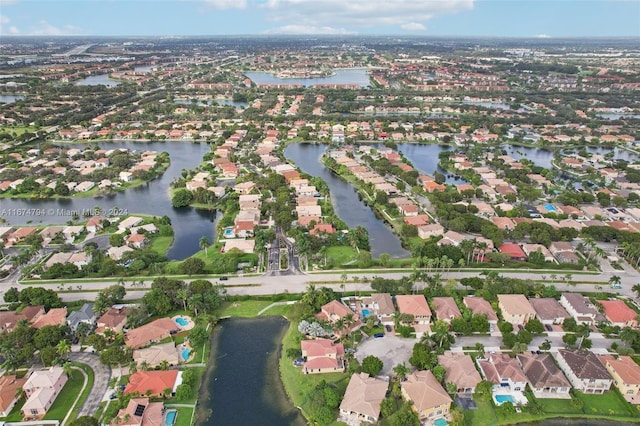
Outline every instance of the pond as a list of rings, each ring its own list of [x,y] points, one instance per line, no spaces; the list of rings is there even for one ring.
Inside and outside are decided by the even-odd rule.
[[[183,142],[99,142],[99,146],[104,149],[123,148],[139,151],[150,150],[169,153],[171,164],[162,176],[144,185],[107,196],[96,198],[48,199],[1,199],[3,209],[18,211],[25,209],[63,210],[90,210],[97,206],[106,211],[115,207],[126,211],[130,214],[140,213],[161,216],[168,216],[171,220],[175,235],[175,240],[167,255],[171,259],[183,259],[190,256],[200,250],[199,237],[206,236],[212,243],[214,239],[215,225],[219,215],[214,211],[187,208],[177,209],[172,207],[169,195],[169,187],[172,180],[181,174],[182,169],[192,169],[199,165],[203,155],[210,150],[209,145]],[[72,218],[61,214],[43,216],[9,216],[5,218],[10,225],[23,225],[27,223],[42,224],[64,224]],[[70,144],[65,146],[82,148],[88,145]]]
[[[208,369],[203,379],[199,396],[198,419],[196,426],[213,425],[245,425],[278,426],[284,425],[301,426],[306,425],[306,421],[300,413],[291,403],[286,394],[279,374],[279,360],[282,340],[289,325],[288,321],[281,317],[265,317],[263,318],[231,318],[222,321],[215,327]]]
[[[433,177],[435,171],[442,173],[447,177],[445,183],[455,185],[469,183],[464,179],[448,172],[438,166],[439,160],[439,154],[444,151],[453,151],[455,148],[443,145],[431,144],[423,145],[404,143],[398,145],[398,149],[413,165],[418,171],[423,172]]]
[[[20,100],[24,99],[24,96],[18,95],[0,95],[0,104],[10,104],[15,102],[18,100]]]
[[[277,78],[274,74],[266,72],[247,72],[244,74],[256,84],[300,84],[306,86],[313,86],[319,84],[357,84],[362,87],[366,87],[370,85],[369,76],[366,69],[335,69],[333,75],[327,77],[305,78]]]
[[[97,75],[92,75],[85,78],[76,82],[75,85],[78,86],[102,85],[109,87],[114,87],[122,83],[119,82],[109,78],[109,74],[101,74]]]
[[[402,248],[400,240],[385,223],[382,219],[377,218],[371,208],[360,199],[355,188],[325,167],[320,160],[322,153],[327,149],[326,145],[318,144],[297,143],[288,145],[285,151],[285,156],[290,159],[305,173],[322,178],[329,187],[334,208],[338,217],[344,221],[350,227],[362,226],[366,228],[369,234],[372,256],[377,257],[382,253],[388,253],[391,257],[400,258],[408,257],[409,253]]]

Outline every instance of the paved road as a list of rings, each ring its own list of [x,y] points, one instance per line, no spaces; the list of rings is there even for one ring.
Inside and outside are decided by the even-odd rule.
[[[341,276],[344,271],[332,271],[319,273],[299,275],[259,276],[230,277],[227,281],[222,282],[230,295],[259,295],[289,293],[302,293],[308,284],[312,284],[332,287],[339,292],[342,281]],[[572,280],[591,284],[583,284],[571,285],[560,283],[553,283],[559,291],[566,291],[591,292],[596,291],[595,284],[601,285],[604,290],[621,294],[636,299],[631,286],[640,283],[640,273],[627,271],[605,272],[593,275],[584,275],[572,271]],[[395,279],[410,275],[410,271],[387,270],[383,273],[379,271],[370,271],[347,272],[347,279],[345,283],[347,291],[366,291],[371,290],[369,282],[374,276],[382,276]],[[87,300],[94,300],[99,290],[119,283],[118,279],[101,282],[87,282],[81,280],[65,280],[65,288],[70,286],[75,290],[79,284],[84,292],[62,293],[60,295],[64,301]],[[497,271],[503,276],[537,281],[548,280],[553,273],[547,272],[542,273],[531,271]],[[479,276],[479,271],[469,271],[439,272],[443,281],[452,278],[458,280],[462,278]],[[126,300],[139,299],[150,286],[150,280],[147,280],[144,288],[139,287],[127,290]],[[26,286],[19,284],[14,280],[1,280],[0,285],[0,297],[10,287],[26,288],[33,285]],[[622,289],[616,290],[610,289],[607,284],[612,274],[621,277]],[[56,290],[58,284],[33,284]],[[367,283],[353,283],[353,276]],[[133,279],[127,277],[125,281],[128,287]],[[554,273],[559,277],[563,277],[564,273],[559,271]],[[207,277],[195,277],[187,280],[202,279]],[[210,278],[212,282],[217,278]]]
[[[93,387],[78,415],[78,417],[88,415],[92,415],[96,413],[107,391],[109,382],[111,377],[111,368],[102,364],[96,354],[90,353],[79,353],[73,352],[68,355],[71,361],[82,363],[91,367],[94,373],[94,382]]]

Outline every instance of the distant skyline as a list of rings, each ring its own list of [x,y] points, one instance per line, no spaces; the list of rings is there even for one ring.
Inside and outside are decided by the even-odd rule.
[[[640,37],[640,0],[173,0],[0,0],[0,36],[17,35],[156,36],[302,34],[468,36],[522,37]]]

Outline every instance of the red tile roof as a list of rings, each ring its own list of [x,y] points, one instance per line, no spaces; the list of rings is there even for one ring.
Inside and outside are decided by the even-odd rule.
[[[628,321],[634,321],[638,315],[638,314],[625,303],[621,300],[597,300],[603,307],[605,316],[613,323],[624,323]]]

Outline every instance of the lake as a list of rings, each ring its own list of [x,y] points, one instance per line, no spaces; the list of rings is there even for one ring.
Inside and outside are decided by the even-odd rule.
[[[109,74],[101,74],[97,75],[92,75],[85,78],[76,82],[75,85],[78,86],[102,85],[109,87],[114,87],[122,83],[118,82],[120,81],[113,80],[109,78]]]
[[[289,325],[288,321],[281,317],[266,317],[262,318],[232,318],[221,321],[214,329],[209,365],[200,390],[197,426],[212,425],[245,425],[278,426],[284,425],[301,426],[306,425],[305,419],[289,400],[284,389],[279,372],[279,359],[282,340]]]
[[[15,102],[15,101],[24,99],[24,96],[18,95],[0,95],[0,104],[10,104]]]
[[[151,150],[159,152],[166,151],[170,154],[171,164],[162,176],[144,185],[111,195],[97,198],[47,199],[1,199],[2,209],[42,209],[89,210],[99,205],[105,212],[114,207],[125,210],[131,214],[140,213],[161,216],[167,215],[171,220],[175,235],[175,240],[167,255],[169,259],[183,259],[190,256],[200,250],[199,243],[200,237],[205,236],[213,243],[215,236],[215,226],[218,216],[215,211],[186,208],[176,209],[172,207],[169,195],[169,185],[175,177],[180,176],[182,170],[195,168],[199,165],[203,155],[210,150],[209,145],[184,142],[106,142],[97,144],[104,149],[124,148],[140,151]],[[4,218],[12,225],[23,225],[29,222],[36,224],[63,224],[72,219],[68,216],[55,214],[43,216],[9,216]],[[87,144],[68,144],[64,146],[83,147]]]
[[[418,171],[423,172],[431,176],[437,171],[446,176],[446,183],[454,185],[469,183],[462,178],[454,175],[438,166],[439,160],[439,154],[444,151],[454,151],[455,148],[444,145],[431,144],[423,145],[403,143],[398,145],[398,149],[413,165]]]
[[[391,228],[387,226],[383,220],[377,218],[371,208],[361,200],[355,188],[325,167],[320,160],[321,156],[327,148],[326,144],[318,144],[294,143],[289,145],[285,151],[285,156],[290,159],[305,173],[322,178],[329,186],[332,202],[337,215],[341,219],[351,228],[361,225],[367,229],[369,234],[372,256],[377,257],[382,253],[386,253],[395,258],[404,258],[410,255],[402,246],[399,237],[392,232]]]
[[[503,148],[506,149],[508,155],[517,160],[526,159],[532,161],[537,166],[552,170],[552,161],[554,157],[553,151],[527,147],[518,146],[504,145]]]
[[[370,85],[369,76],[366,69],[335,69],[333,75],[327,77],[313,78],[278,78],[273,74],[266,72],[249,72],[243,73],[256,84],[300,84],[306,86],[313,86],[319,84],[357,84],[362,87],[366,87]]]

